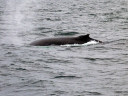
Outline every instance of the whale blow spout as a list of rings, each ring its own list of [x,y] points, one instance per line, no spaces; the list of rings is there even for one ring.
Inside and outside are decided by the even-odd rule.
[[[57,45],[73,44],[83,44],[93,40],[99,43],[101,43],[103,42],[95,39],[90,38],[89,35],[91,34],[86,34],[88,35],[81,35],[77,37],[66,37],[52,38],[48,38],[35,41],[31,43],[30,44],[30,45],[37,46],[44,46]]]

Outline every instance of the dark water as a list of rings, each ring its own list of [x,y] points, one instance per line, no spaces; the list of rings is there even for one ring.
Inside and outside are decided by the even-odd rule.
[[[128,96],[128,0],[0,0],[0,96]],[[49,37],[66,36],[76,36],[82,34],[91,34],[91,37],[102,41],[106,43],[84,46],[64,46],[38,47],[28,46],[29,43],[37,39]]]

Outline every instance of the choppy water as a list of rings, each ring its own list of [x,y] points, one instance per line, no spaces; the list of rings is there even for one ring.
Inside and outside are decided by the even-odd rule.
[[[0,96],[96,96],[94,95],[103,96],[128,96],[128,0],[0,0]],[[76,36],[82,34],[90,34],[91,37],[105,42],[106,43],[86,46],[62,46],[38,47],[28,46],[29,43],[37,39],[49,37],[66,36]]]

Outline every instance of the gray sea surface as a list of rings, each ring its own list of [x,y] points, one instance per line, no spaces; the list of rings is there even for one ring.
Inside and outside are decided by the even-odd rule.
[[[128,0],[0,0],[0,96],[128,96]],[[99,44],[95,44],[83,46],[82,45],[78,46],[30,46],[29,44],[34,41],[40,39],[45,38],[67,36],[77,36],[85,34],[90,34],[90,37],[103,41],[105,43]]]

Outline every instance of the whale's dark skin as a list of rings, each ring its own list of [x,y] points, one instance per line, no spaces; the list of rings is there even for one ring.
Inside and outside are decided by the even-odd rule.
[[[89,37],[89,34],[85,35],[83,35],[76,37],[66,37],[52,38],[48,38],[35,41],[31,43],[30,44],[30,45],[37,46],[44,46],[57,45],[73,44],[83,44],[93,40],[97,42],[102,43],[102,41],[96,40]]]

